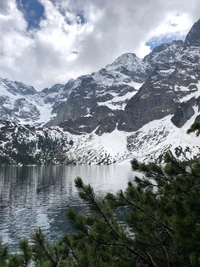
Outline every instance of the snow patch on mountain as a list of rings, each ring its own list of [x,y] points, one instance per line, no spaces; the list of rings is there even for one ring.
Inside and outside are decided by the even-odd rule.
[[[140,83],[132,81],[129,83],[126,84],[128,85],[135,88],[136,90],[140,89],[140,87],[145,83]]]
[[[195,136],[195,134],[188,135],[186,132],[194,121],[198,113],[197,107],[194,116],[181,128],[176,128],[171,121],[171,117],[170,115],[160,120],[156,120],[149,123],[144,126],[138,131],[130,135],[128,143],[128,148],[131,154],[130,158],[136,158],[141,161],[154,161],[160,162],[163,160],[162,155],[169,151],[171,151],[174,156],[182,160],[190,159],[195,156],[200,156],[199,138]]]
[[[96,103],[100,106],[106,106],[111,109],[114,110],[124,110],[125,107],[129,99],[134,96],[137,92],[137,91],[133,92],[129,92],[123,96],[121,96],[115,95],[111,100],[103,102],[98,102]]]
[[[25,85],[21,83],[9,81],[8,79],[4,79],[0,78],[0,111],[1,119],[8,119],[19,122],[22,124],[32,124],[32,125],[36,123],[40,124],[44,124],[49,121],[52,117],[52,105],[48,103],[45,103],[44,99],[40,96],[38,94],[33,88],[33,87]]]
[[[115,163],[120,164],[129,164],[132,159],[136,157],[139,161],[150,162],[148,161],[163,163],[163,155],[170,150],[174,156],[182,160],[186,160],[191,159],[200,155],[199,138],[194,134],[187,135],[187,130],[194,121],[196,116],[198,115],[198,109],[195,107],[195,115],[181,128],[177,128],[171,121],[171,114],[160,120],[156,120],[149,123],[144,126],[138,131],[129,133],[115,129],[112,133],[107,134],[105,133],[101,136],[96,136],[95,131],[90,134],[87,134],[83,136],[71,136],[74,142],[74,144],[71,150],[71,155],[73,155],[75,161],[80,164],[111,164]]]
[[[196,88],[192,91],[187,87],[181,86],[180,90],[183,91],[189,91],[189,94],[185,96],[180,99],[180,102],[185,102],[194,97],[197,99],[199,96],[200,98],[200,82],[199,80],[197,84],[194,84]]]

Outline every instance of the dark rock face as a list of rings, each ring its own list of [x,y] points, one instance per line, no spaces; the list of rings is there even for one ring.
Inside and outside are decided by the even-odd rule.
[[[122,111],[115,110],[115,111],[112,110],[105,106],[101,106],[96,108],[91,112],[96,119],[99,126],[95,133],[100,136],[101,135],[104,133],[110,133],[115,130],[116,126],[116,124],[118,121],[122,113]]]
[[[177,106],[178,100],[178,95],[174,90],[174,86],[173,82],[169,80],[162,76],[162,74],[158,71],[154,71],[143,86],[140,89],[136,95],[131,99],[129,101],[125,108],[125,110],[121,120],[119,121],[118,128],[120,130],[128,131],[129,132],[137,130],[147,123],[154,120],[160,119],[166,116],[166,115],[173,114]]]
[[[92,79],[92,78],[88,77],[84,77],[86,78],[83,78],[79,86],[73,90],[66,101],[62,102],[55,103],[53,107],[53,111],[52,112],[57,114],[53,121],[52,120],[51,125],[57,125],[62,122],[71,119],[71,120],[75,120],[88,114],[90,109],[96,107],[97,107],[97,102],[95,92],[95,84]]]
[[[193,107],[195,103],[195,98],[193,98],[189,100],[189,101],[181,103],[177,108],[171,120],[174,125],[179,128],[180,128],[194,115],[194,111]]]
[[[97,121],[92,117],[81,117],[83,118],[79,118],[76,120],[72,120],[70,119],[66,121],[59,124],[59,127],[63,128],[64,131],[67,131],[73,134],[77,134],[90,133],[98,126]]]
[[[96,119],[98,122],[102,122],[106,119],[104,118],[111,117],[115,117],[116,113],[117,114],[119,113],[116,111],[111,110],[111,109],[106,106],[98,106],[98,107],[91,109],[91,115],[96,118]]]
[[[83,132],[92,132],[98,125],[97,135],[114,130],[118,121],[118,130],[129,131],[127,132],[136,131],[147,123],[164,117],[176,113],[171,121],[180,128],[193,114],[192,107],[188,108],[187,105],[182,105],[180,99],[198,90],[197,84],[200,79],[200,72],[198,68],[200,60],[200,47],[186,49],[184,50],[184,41],[174,41],[167,44],[162,44],[154,50],[142,60],[138,59],[135,54],[124,54],[111,64],[97,73],[79,78],[78,86],[74,88],[69,96],[67,102],[60,103],[58,106],[54,105],[54,111],[57,115],[52,123],[54,125],[66,120],[72,119],[76,125],[75,130],[80,132],[80,126],[84,116],[92,116],[94,119],[85,119],[90,121],[90,127],[82,127]],[[143,86],[140,89],[130,100],[123,102],[127,103],[125,110],[118,114],[115,113],[115,119],[106,118],[109,116],[103,116],[103,122],[99,117],[99,105],[103,106],[106,101],[112,102],[114,98],[113,93],[119,97],[125,95],[129,92],[134,92],[134,88],[127,84],[113,83],[120,78],[116,75],[115,71],[126,76],[128,80],[144,82]],[[114,81],[106,86],[104,85],[103,80]],[[120,105],[120,101],[113,104],[114,105]],[[185,114],[179,115],[180,110]],[[192,40],[191,33],[189,40]],[[181,105],[181,109],[177,108]]]
[[[185,41],[184,48],[187,48],[191,46],[198,46],[199,48],[200,44],[200,20],[198,20],[193,26],[187,35]]]
[[[104,103],[108,101],[112,101],[115,97],[121,97],[125,95],[136,91],[134,87],[127,84],[127,83],[131,83],[131,79],[128,75],[125,79],[123,74],[122,77],[126,80],[122,80],[122,84],[118,83],[118,79],[121,79],[120,74],[107,69],[103,69],[96,73],[89,75],[80,77],[75,81],[70,83],[71,88],[68,88],[68,91],[71,91],[66,98],[66,101],[59,101],[54,104],[52,112],[56,114],[56,117],[51,121],[46,124],[46,126],[57,125],[61,123],[70,119],[74,121],[85,116],[89,116],[98,117],[98,111],[99,111],[98,107],[105,107]],[[115,101],[112,106],[121,106],[125,104],[127,100],[125,99],[122,101]],[[97,112],[95,116],[94,112]],[[94,127],[98,127],[95,124]],[[110,67],[107,68],[110,69]]]
[[[105,120],[98,128],[95,132],[96,134],[100,136],[104,133],[110,133],[116,129],[116,122],[112,120]]]
[[[77,134],[90,133],[96,129],[98,125],[99,126],[95,133],[99,135],[103,135],[101,134],[106,133],[112,132],[116,127],[116,124],[122,112],[120,111],[114,111],[105,106],[102,106],[94,108],[91,111],[91,115],[87,117],[80,117],[76,120],[72,120],[70,119],[66,121],[59,124],[60,127],[65,131],[67,131],[73,134]]]
[[[200,122],[200,115],[198,115],[195,120],[195,122]]]
[[[92,108],[97,106],[97,102],[95,92],[95,83],[92,77],[84,77],[81,82],[81,83],[77,88],[73,90],[69,97],[67,104],[65,108],[65,118],[68,119],[73,119],[73,120],[85,115],[88,114],[88,108]],[[59,117],[59,112],[58,115]]]
[[[147,123],[164,117],[167,115],[174,114],[172,121],[177,127],[182,127],[194,114],[193,105],[197,105],[194,99],[185,103],[181,104],[183,98],[188,95],[197,91],[198,87],[197,85],[200,79],[200,20],[193,26],[186,39],[185,44],[181,41],[174,41],[168,44],[163,44],[156,48],[148,55],[144,59],[147,65],[146,73],[149,73],[149,77],[140,89],[137,94],[130,99],[127,104],[118,125],[118,130],[129,131],[136,131]]]
[[[184,45],[183,41],[173,41],[170,43],[166,43],[162,44],[157,47],[155,47],[149,55],[145,56],[143,60],[146,64],[146,71],[148,75],[156,68],[163,69],[168,69],[170,63],[173,62],[175,57],[180,54],[180,53],[183,49],[183,45]]]

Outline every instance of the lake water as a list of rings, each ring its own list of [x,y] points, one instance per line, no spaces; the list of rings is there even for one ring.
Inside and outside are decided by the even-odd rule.
[[[78,175],[82,178],[85,184],[91,184],[94,188],[97,195],[101,196],[108,192],[116,192],[120,189],[126,189],[128,181],[132,180],[134,176],[129,165],[125,166],[120,166],[115,165],[111,166],[47,166],[13,167],[0,167],[0,235],[3,239],[3,243],[9,246],[12,250],[16,250],[18,242],[21,238],[28,237],[36,228],[40,227],[47,236],[50,241],[55,241],[61,236],[63,232],[71,232],[73,231],[66,217],[66,210],[70,207],[78,211],[84,211],[86,208],[83,202],[79,199],[77,190],[74,186],[74,180]]]

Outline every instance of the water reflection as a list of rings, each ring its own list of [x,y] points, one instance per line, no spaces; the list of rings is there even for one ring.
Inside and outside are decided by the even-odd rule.
[[[95,191],[98,195],[103,195],[107,192],[115,192],[121,189],[125,189],[129,180],[132,180],[133,176],[130,166],[32,166],[30,167],[0,167],[0,234],[3,238],[4,244],[8,244],[12,249],[16,249],[17,243],[21,238],[29,236],[32,231],[38,227],[41,227],[50,240],[56,240],[64,231],[71,232],[72,230],[66,218],[65,213],[68,208],[71,207],[77,210],[84,210],[84,203],[78,197],[77,189],[74,186],[74,179],[80,175],[86,184],[90,183],[94,187]]]

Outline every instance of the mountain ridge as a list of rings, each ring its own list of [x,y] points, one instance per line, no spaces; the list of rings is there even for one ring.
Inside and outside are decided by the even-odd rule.
[[[193,25],[184,41],[173,41],[169,43],[160,45],[152,50],[150,54],[141,59],[133,53],[127,53],[120,56],[112,63],[97,72],[70,80],[65,84],[56,84],[50,88],[46,88],[39,93],[33,87],[17,82],[12,82],[7,79],[0,79],[0,118],[5,121],[13,121],[17,124],[30,124],[34,126],[55,131],[54,127],[58,127],[63,134],[61,138],[68,136],[74,141],[71,149],[73,156],[80,151],[84,161],[75,155],[72,162],[92,164],[108,164],[121,162],[139,153],[135,146],[137,141],[146,156],[138,156],[145,160],[151,159],[155,160],[162,159],[161,154],[172,148],[174,154],[183,157],[188,154],[190,158],[200,154],[196,142],[194,146],[186,134],[187,126],[199,118],[200,100],[200,20]],[[175,145],[167,144],[165,138],[169,141],[171,135],[164,125],[162,131],[159,131],[159,124],[163,125],[163,120],[177,137],[179,132],[184,140],[189,140],[190,146],[181,141],[178,149]],[[122,153],[114,148],[118,142],[112,142],[112,137],[120,142],[120,135],[123,144]],[[144,152],[145,137],[153,147],[149,148],[148,153]],[[99,146],[102,142],[106,143],[105,136],[112,143],[109,151],[103,144]],[[156,136],[158,140],[154,142],[149,141]],[[65,150],[67,160],[69,155]],[[0,133],[3,137],[3,129]],[[93,157],[96,152],[97,158]],[[159,156],[159,150],[162,151]]]

